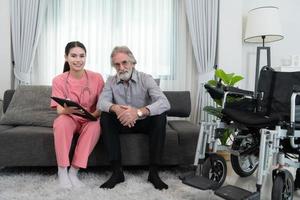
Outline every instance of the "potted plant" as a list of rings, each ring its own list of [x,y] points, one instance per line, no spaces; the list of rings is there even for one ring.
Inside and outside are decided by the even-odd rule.
[[[220,91],[222,91],[224,87],[229,86],[235,86],[235,84],[242,80],[243,80],[243,76],[237,75],[233,73],[227,73],[225,72],[221,69],[216,69],[215,72],[215,78],[218,80],[209,80],[207,84],[211,87],[218,89]],[[222,95],[216,95],[216,97],[212,99],[216,102],[216,106],[206,106],[202,109],[212,115],[217,117],[219,119],[223,118],[222,117],[222,112],[221,114],[222,109],[222,105],[223,97]],[[225,128],[223,133],[221,137],[219,138],[221,145],[228,145],[229,139],[232,134],[234,130],[235,129],[227,127],[229,128]],[[227,98],[227,102],[230,102],[235,101],[239,99],[238,97],[232,97],[228,96]]]

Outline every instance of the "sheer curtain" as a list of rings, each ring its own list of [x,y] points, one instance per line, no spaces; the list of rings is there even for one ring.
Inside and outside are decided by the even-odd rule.
[[[14,74],[16,85],[21,84],[31,84],[31,72],[38,42],[47,6],[48,1],[44,0],[30,0],[26,1],[20,0],[12,0],[10,3],[11,23],[12,43],[12,47],[14,66]]]
[[[192,51],[191,41],[187,23],[184,0],[112,0],[108,1],[90,0],[51,0],[48,6],[48,10],[43,31],[41,35],[33,72],[33,83],[50,85],[53,77],[62,72],[64,60],[64,47],[69,41],[78,40],[84,43],[87,49],[87,61],[86,68],[101,73],[105,79],[111,74],[115,73],[110,64],[110,54],[114,46],[119,45],[127,45],[133,52],[137,60],[136,68],[141,71],[151,74],[154,78],[160,78],[160,85],[163,90],[188,90],[192,92],[192,106],[194,105],[196,69]]]
[[[186,10],[188,21],[190,34],[191,34],[193,49],[196,61],[198,83],[197,88],[197,93],[193,119],[194,122],[198,123],[201,121],[211,121],[213,117],[209,115],[203,111],[203,107],[207,105],[212,105],[214,104],[210,97],[205,91],[204,84],[209,80],[214,78],[214,66],[216,65],[217,55],[218,24],[219,8],[219,0],[186,0]]]

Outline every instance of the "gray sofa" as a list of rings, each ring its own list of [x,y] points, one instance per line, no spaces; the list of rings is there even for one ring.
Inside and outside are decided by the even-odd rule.
[[[0,167],[19,166],[56,166],[56,160],[53,139],[53,133],[51,125],[56,113],[49,108],[51,91],[51,86],[24,86],[15,90],[7,90],[4,95],[3,102],[3,113],[0,122]],[[188,165],[193,163],[199,130],[198,126],[186,120],[189,115],[191,110],[190,93],[187,91],[164,91],[165,94],[169,100],[171,105],[171,110],[167,112],[168,116],[177,119],[168,120],[166,138],[163,157],[162,158],[162,165]],[[148,136],[145,134],[121,134],[122,161],[125,166],[144,165],[148,165]],[[90,156],[88,166],[103,166],[109,164],[102,139],[101,138]],[[72,156],[77,138],[75,137],[71,148],[70,157]],[[46,108],[41,109],[43,103]],[[42,124],[36,123],[41,122]]]

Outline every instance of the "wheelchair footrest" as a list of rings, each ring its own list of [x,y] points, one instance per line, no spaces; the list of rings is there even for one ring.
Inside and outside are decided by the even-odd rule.
[[[215,193],[216,195],[221,197],[227,200],[259,200],[260,198],[260,194],[259,192],[255,192],[253,193],[247,190],[231,185],[227,185],[216,190]]]
[[[195,172],[193,171],[191,172],[187,172],[180,175],[179,174],[179,179],[183,181],[184,180],[189,177],[194,176],[195,176]]]
[[[207,190],[213,188],[217,183],[205,177],[201,176],[193,175],[195,176],[189,176],[182,180],[182,184],[183,183],[190,186],[203,190]]]

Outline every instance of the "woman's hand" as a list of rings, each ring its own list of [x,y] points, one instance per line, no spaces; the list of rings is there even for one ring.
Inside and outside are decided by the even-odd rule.
[[[84,112],[83,110],[79,109],[76,107],[69,107],[65,104],[64,103],[64,107],[63,107],[59,105],[57,107],[57,113],[60,114],[65,114],[69,115],[67,114],[72,114],[76,113],[79,114],[83,114]]]
[[[100,110],[96,110],[92,113],[90,114],[92,115],[96,118],[100,117],[101,113],[101,111]]]

